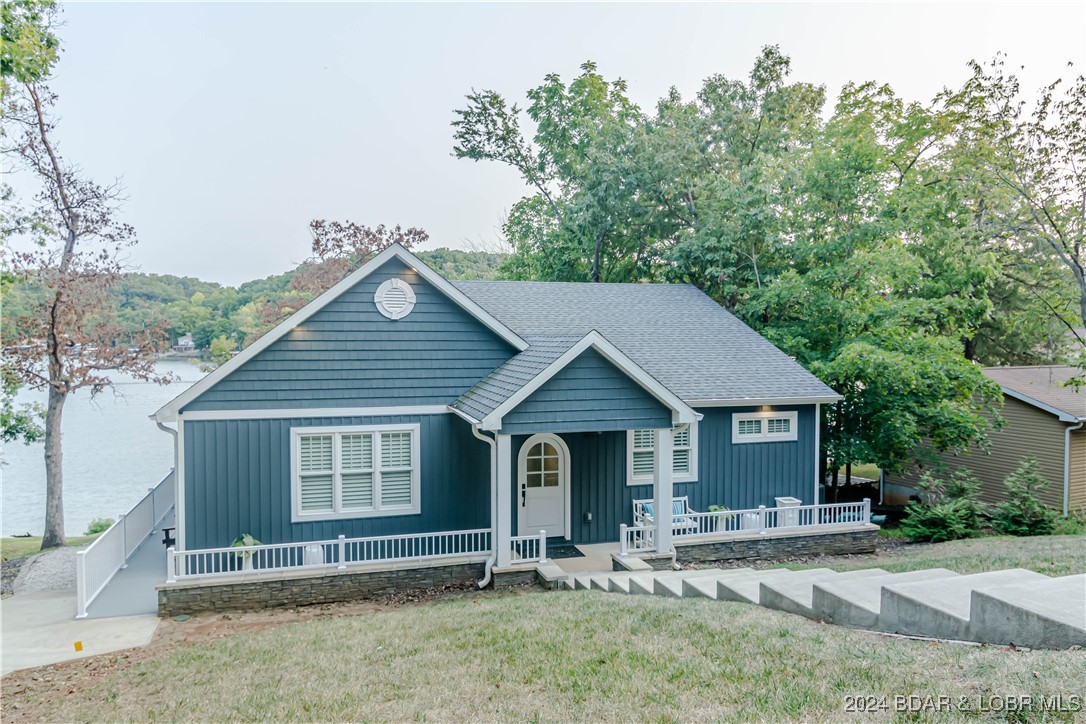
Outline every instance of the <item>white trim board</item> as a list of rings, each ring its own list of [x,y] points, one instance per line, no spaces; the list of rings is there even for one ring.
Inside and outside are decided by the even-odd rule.
[[[380,268],[390,259],[397,258],[404,263],[425,280],[519,351],[529,348],[527,342],[495,318],[402,246],[398,244],[393,244],[260,338],[240,353],[206,376],[180,395],[157,411],[153,417],[158,421],[165,422],[175,420],[180,410],[244,364],[361,281]]]
[[[277,419],[300,418],[410,416],[448,414],[453,411],[446,405],[427,405],[423,406],[401,406],[342,408],[278,408],[274,409],[189,411],[178,415],[188,421]]]
[[[590,348],[594,349],[672,411],[672,425],[697,422],[702,416],[637,364],[596,330],[592,330],[547,367],[525,384],[485,417],[480,423],[481,430],[500,431],[503,416],[510,412],[586,350]]]
[[[827,404],[837,402],[844,398],[839,395],[833,396],[801,397],[775,398],[752,398],[718,399],[686,400],[686,403],[692,407],[726,407],[759,406],[805,405],[812,404]]]

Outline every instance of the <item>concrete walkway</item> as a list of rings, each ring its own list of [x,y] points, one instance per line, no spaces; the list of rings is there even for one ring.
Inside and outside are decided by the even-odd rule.
[[[91,603],[88,609],[88,618],[99,618],[145,614],[157,614],[157,592],[154,586],[166,580],[166,549],[162,542],[161,528],[174,526],[174,513],[172,509],[158,526],[129,559],[126,567],[119,570],[113,578]]]
[[[3,674],[20,669],[46,665],[144,645],[150,641],[159,623],[157,615],[128,616],[93,620],[89,619],[75,620],[76,603],[74,590],[62,591],[44,591],[20,594],[4,599],[0,605],[2,648],[0,655],[0,666]],[[75,649],[76,641],[81,641],[83,650],[78,653]]]

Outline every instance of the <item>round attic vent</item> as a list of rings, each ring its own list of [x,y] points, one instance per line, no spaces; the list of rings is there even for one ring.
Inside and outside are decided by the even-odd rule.
[[[376,291],[374,300],[377,308],[387,318],[395,320],[405,317],[411,312],[415,304],[416,298],[414,292],[407,283],[397,278],[392,278],[381,284]]]

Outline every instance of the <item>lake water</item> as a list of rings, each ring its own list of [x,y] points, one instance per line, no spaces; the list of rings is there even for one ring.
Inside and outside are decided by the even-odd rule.
[[[116,375],[116,390],[107,390],[92,400],[85,390],[68,397],[63,416],[63,452],[65,531],[67,535],[82,535],[91,519],[102,517],[114,518],[126,512],[168,473],[173,464],[173,437],[162,430],[148,417],[203,376],[199,368],[187,360],[162,360],[157,364],[159,371],[172,373],[179,380],[164,387]],[[5,444],[0,477],[2,481],[2,536],[30,532],[40,536],[44,526],[45,484],[44,445]],[[46,393],[22,390],[18,401],[45,403]]]

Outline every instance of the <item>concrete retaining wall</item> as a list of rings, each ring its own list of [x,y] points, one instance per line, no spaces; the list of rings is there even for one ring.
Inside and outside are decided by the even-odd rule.
[[[163,617],[194,613],[262,609],[332,603],[366,599],[403,591],[422,590],[444,585],[471,584],[483,578],[484,562],[461,562],[453,564],[383,570],[348,571],[343,573],[322,571],[303,575],[260,577],[229,581],[184,581],[172,584],[160,584],[158,588],[158,614]]]
[[[683,543],[676,541],[676,555],[678,562],[709,562],[750,558],[768,560],[815,556],[874,553],[876,546],[878,526],[867,525],[855,529],[832,533],[761,536],[753,535],[709,542]]]

